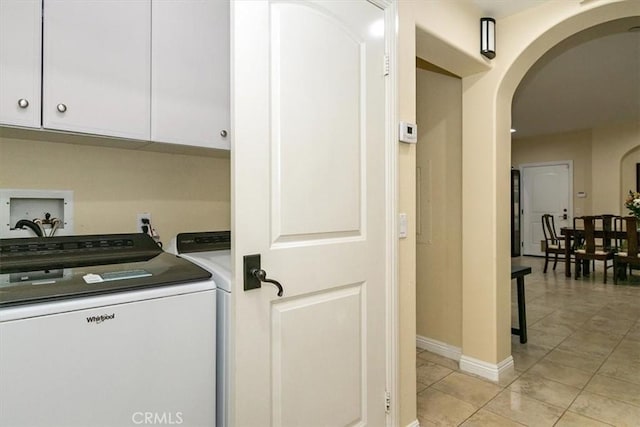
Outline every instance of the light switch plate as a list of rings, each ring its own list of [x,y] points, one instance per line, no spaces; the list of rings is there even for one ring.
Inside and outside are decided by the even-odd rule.
[[[407,236],[407,214],[405,213],[400,213],[399,216],[398,227],[399,225],[399,238],[406,238]]]
[[[399,139],[401,142],[414,144],[417,143],[417,125],[413,123],[404,122],[400,122],[399,127]]]

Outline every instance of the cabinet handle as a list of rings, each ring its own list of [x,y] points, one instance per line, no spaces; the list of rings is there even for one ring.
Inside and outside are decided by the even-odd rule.
[[[61,103],[57,105],[57,110],[62,113],[63,113],[67,111],[67,106],[64,104]]]
[[[222,130],[220,133],[221,136],[223,137],[227,137],[228,133],[226,130]]]
[[[29,105],[29,104],[28,100],[22,98],[18,100],[18,106],[23,109],[27,108]]]

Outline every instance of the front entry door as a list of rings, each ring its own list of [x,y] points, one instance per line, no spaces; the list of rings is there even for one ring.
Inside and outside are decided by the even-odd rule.
[[[570,163],[556,164],[526,165],[521,167],[523,195],[523,255],[545,255],[540,243],[544,238],[541,217],[547,213],[554,215],[555,224],[557,233],[560,234],[560,228],[572,225],[571,182]]]
[[[387,226],[385,147],[386,120],[384,11],[368,1],[233,1],[232,6],[232,103],[233,107],[232,170],[234,277],[233,397],[232,424],[241,427],[268,426],[385,426],[386,325],[385,290],[388,262],[386,251]],[[259,253],[267,277],[281,282],[285,296],[278,297],[274,286],[264,283],[260,289],[244,291],[243,256]]]

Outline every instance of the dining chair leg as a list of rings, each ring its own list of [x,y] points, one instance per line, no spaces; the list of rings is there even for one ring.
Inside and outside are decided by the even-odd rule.
[[[548,253],[545,253],[545,262],[543,270],[543,273],[546,273],[547,271],[548,261],[549,257]]]
[[[577,279],[580,277],[581,269],[581,259],[580,261],[577,257],[575,260],[575,279]]]
[[[607,261],[605,258],[604,263],[604,284],[608,283],[607,282]],[[594,269],[594,275],[595,273],[595,267]]]
[[[558,260],[558,255],[556,252],[554,260],[553,269],[555,272],[557,264]]]

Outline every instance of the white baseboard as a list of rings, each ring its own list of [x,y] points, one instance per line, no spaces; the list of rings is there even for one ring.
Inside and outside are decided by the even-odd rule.
[[[471,373],[490,380],[496,382],[502,377],[514,370],[514,362],[511,355],[507,358],[497,364],[493,364],[477,359],[468,356],[462,355],[460,359],[460,368],[462,371]]]
[[[462,354],[461,348],[453,346],[443,342],[429,338],[418,335],[416,337],[416,347],[423,349],[458,362]]]
[[[415,420],[406,426],[407,427],[420,427],[419,421],[417,419]]]

